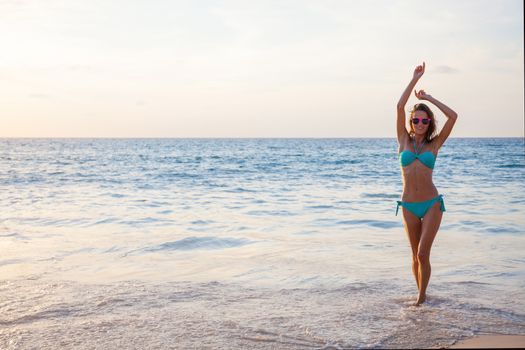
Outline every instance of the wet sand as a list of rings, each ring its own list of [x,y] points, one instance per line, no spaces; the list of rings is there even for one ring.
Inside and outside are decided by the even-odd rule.
[[[481,348],[525,348],[525,335],[480,335],[475,337],[459,342],[449,348],[456,349]]]

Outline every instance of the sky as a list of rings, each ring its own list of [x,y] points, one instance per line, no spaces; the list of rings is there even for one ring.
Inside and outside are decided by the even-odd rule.
[[[412,76],[415,67],[425,61],[427,70],[417,86],[456,111],[459,117],[451,137],[524,137],[524,77],[523,4],[521,0],[446,0],[442,1],[374,0],[221,1],[115,0],[0,0],[0,137],[395,137],[396,103]],[[432,105],[440,128],[447,118]],[[406,109],[418,102],[412,94]]]

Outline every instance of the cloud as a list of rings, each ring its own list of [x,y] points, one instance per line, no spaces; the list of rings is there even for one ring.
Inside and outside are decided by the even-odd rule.
[[[439,65],[441,66],[437,66],[433,71],[433,72],[443,74],[455,74],[459,72],[459,70],[455,68],[445,65]]]

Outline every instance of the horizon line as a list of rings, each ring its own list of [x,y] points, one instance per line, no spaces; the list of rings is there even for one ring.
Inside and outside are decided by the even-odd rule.
[[[171,137],[163,136],[0,136],[0,139],[396,139],[396,136],[317,136],[250,136],[246,137],[242,136],[175,136]],[[506,138],[521,138],[525,139],[525,135],[519,136],[451,136],[447,139],[483,139]]]

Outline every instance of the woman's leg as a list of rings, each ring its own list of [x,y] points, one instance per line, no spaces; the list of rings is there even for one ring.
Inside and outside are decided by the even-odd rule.
[[[438,201],[431,207],[422,220],[421,235],[417,252],[417,258],[419,265],[419,294],[416,306],[424,302],[426,298],[426,291],[429,281],[431,273],[430,257],[430,253],[433,242],[439,228],[443,214],[440,208],[441,203]]]
[[[403,207],[403,220],[406,232],[409,239],[410,244],[412,252],[412,269],[419,291],[419,269],[418,256],[417,254],[420,241],[422,226],[421,220],[415,215],[407,209]]]

